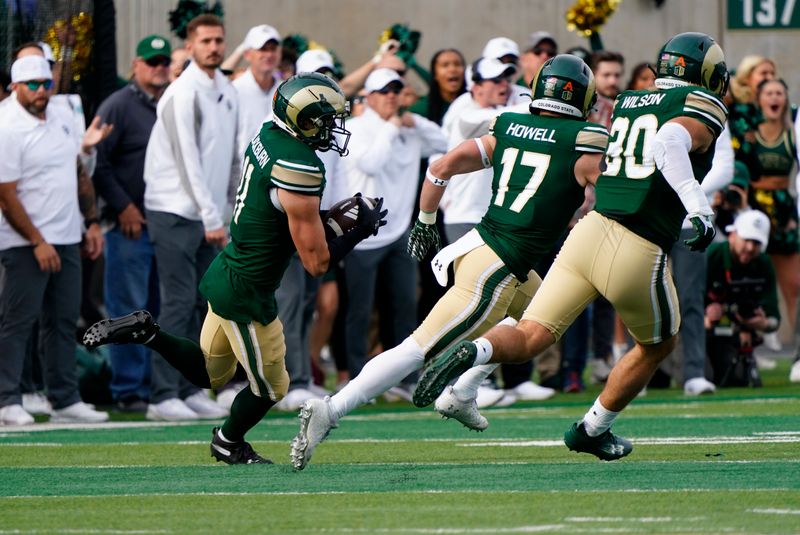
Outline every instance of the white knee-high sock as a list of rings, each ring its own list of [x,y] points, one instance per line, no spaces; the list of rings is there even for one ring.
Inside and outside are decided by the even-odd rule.
[[[376,356],[368,361],[360,373],[341,390],[330,399],[330,406],[337,420],[371,399],[385,392],[390,388],[399,384],[401,380],[411,373],[422,368],[424,361],[423,351],[420,346],[409,336],[399,345]]]
[[[592,437],[599,435],[611,427],[619,412],[610,411],[601,404],[598,398],[594,403],[591,409],[584,415],[583,419],[584,427],[588,435]]]
[[[477,398],[478,388],[481,384],[500,364],[493,363],[476,366],[467,371],[461,375],[453,386],[453,391],[460,400],[469,400]]]

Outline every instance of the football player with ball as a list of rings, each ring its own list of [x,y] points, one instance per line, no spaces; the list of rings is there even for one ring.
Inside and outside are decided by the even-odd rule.
[[[274,295],[292,255],[297,252],[305,269],[315,277],[323,274],[359,242],[378,232],[387,214],[380,200],[350,199],[347,211],[330,212],[328,218],[339,223],[339,232],[326,231],[319,213],[320,200],[325,184],[325,168],[315,151],[331,150],[345,155],[349,134],[343,123],[349,111],[343,92],[333,80],[317,73],[303,73],[288,79],[278,87],[273,103],[274,120],[265,123],[246,149],[230,227],[231,241],[212,263],[200,283],[200,290],[210,304],[201,332],[200,344],[162,332],[147,310],[96,323],[85,332],[84,343],[89,348],[111,343],[142,343],[156,351],[199,388],[218,388],[231,380],[238,362],[245,368],[249,385],[236,396],[225,424],[213,430],[211,453],[216,460],[231,464],[271,464],[255,452],[244,437],[288,391],[289,379],[284,363],[285,345]]]

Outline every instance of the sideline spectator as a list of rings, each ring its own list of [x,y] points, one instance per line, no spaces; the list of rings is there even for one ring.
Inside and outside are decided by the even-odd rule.
[[[174,82],[179,77],[190,61],[190,55],[186,48],[181,47],[173,50],[171,54],[171,61],[169,69],[169,83]]]
[[[732,225],[727,228],[729,232],[727,241],[712,244],[707,251],[708,267],[706,290],[705,324],[708,344],[708,355],[712,370],[714,382],[719,386],[745,386],[758,376],[751,350],[760,343],[762,333],[777,331],[780,321],[774,268],[768,256],[763,253],[769,243],[770,223],[766,215],[756,210],[750,210],[740,214]]]
[[[105,235],[106,243],[104,288],[107,314],[112,317],[143,308],[150,310],[158,310],[158,284],[154,252],[144,215],[144,174],[145,152],[156,117],[156,106],[168,83],[171,51],[167,38],[151,34],[138,43],[132,67],[133,75],[128,85],[114,93],[102,103],[96,114],[105,122],[116,125],[111,135],[99,144],[97,167],[93,178],[98,194],[106,203],[103,218],[113,225]],[[145,412],[150,394],[150,365],[151,351],[146,346],[112,345],[110,349],[112,375],[111,390],[117,409],[126,412]]]
[[[518,83],[526,87],[530,87],[532,81],[544,62],[558,54],[558,45],[553,35],[545,31],[536,31],[529,35],[526,47],[520,58],[519,62],[522,72],[522,78]]]
[[[225,33],[221,20],[212,15],[200,15],[188,24],[186,46],[193,60],[177,80],[169,86],[158,103],[158,116],[147,147],[145,162],[145,214],[155,251],[160,284],[161,312],[159,317],[161,326],[175,335],[196,340],[207,304],[198,291],[198,281],[227,239],[224,217],[232,184],[238,181],[240,162],[236,149],[237,102],[236,91],[219,69],[225,49]],[[203,391],[188,382],[160,356],[153,354],[151,361],[151,394],[146,418],[153,420],[176,420],[224,417],[228,412],[210,400]]]
[[[362,192],[365,197],[384,197],[386,207],[392,215],[379,236],[367,238],[345,260],[346,293],[359,299],[349,299],[346,317],[346,349],[351,379],[359,373],[367,358],[367,332],[374,301],[377,280],[381,281],[391,333],[390,339],[384,341],[384,347],[395,347],[416,328],[416,278],[417,266],[405,249],[414,206],[421,157],[446,151],[447,142],[437,124],[418,115],[406,112],[398,116],[399,95],[405,81],[394,70],[383,68],[372,72],[366,80],[368,107],[363,114],[350,122],[350,155],[341,162],[340,170],[349,191]]]
[[[769,244],[765,249],[774,266],[780,291],[786,306],[786,321],[794,332],[800,289],[800,243],[798,239],[798,222],[797,203],[790,190],[790,175],[798,160],[797,148],[791,119],[787,85],[782,79],[766,79],[757,85],[755,103],[763,119],[758,125],[755,134],[755,155],[758,161],[759,175],[751,175],[750,206],[767,214],[770,219],[771,226]],[[773,350],[782,348],[776,333],[765,336],[765,344]]]
[[[12,85],[15,95],[4,110],[5,120],[0,125],[0,205],[3,217],[0,221],[0,257],[7,282],[0,295],[0,345],[5,353],[0,365],[0,422],[12,425],[33,424],[33,417],[21,407],[20,382],[27,344],[33,325],[40,314],[46,386],[53,410],[52,421],[71,422],[100,422],[108,419],[108,414],[94,409],[79,399],[74,336],[79,314],[81,287],[81,214],[86,228],[83,244],[83,254],[94,259],[102,253],[103,237],[97,222],[94,190],[87,174],[77,174],[77,160],[79,156],[85,167],[93,167],[94,146],[110,133],[112,127],[95,119],[79,143],[73,134],[74,118],[61,107],[48,107],[53,81],[49,63],[41,56],[33,55],[15,60],[11,71]]]
[[[251,140],[260,130],[263,123],[272,119],[272,100],[280,80],[277,70],[281,57],[281,37],[274,27],[263,24],[249,29],[243,44],[245,48],[243,55],[249,66],[245,72],[233,81],[233,85],[236,90],[239,102],[237,144],[238,154],[243,154]]]

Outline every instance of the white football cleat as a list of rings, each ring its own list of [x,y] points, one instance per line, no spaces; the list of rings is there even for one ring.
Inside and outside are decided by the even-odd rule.
[[[478,431],[483,431],[488,427],[489,423],[487,419],[479,413],[475,399],[463,400],[458,397],[453,390],[453,386],[449,385],[436,400],[434,406],[436,411],[445,418],[452,418],[462,423],[466,427]]]
[[[44,394],[40,392],[22,393],[22,406],[28,414],[51,415],[53,411],[52,405]]]
[[[328,435],[332,429],[338,427],[329,404],[330,397],[323,399],[311,399],[305,402],[299,412],[300,430],[291,443],[290,460],[294,470],[303,470],[310,460],[314,450]]]

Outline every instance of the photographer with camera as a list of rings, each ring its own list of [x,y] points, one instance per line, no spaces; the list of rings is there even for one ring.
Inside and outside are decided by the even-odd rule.
[[[769,239],[770,223],[767,215],[755,210],[748,210],[739,214],[734,223],[725,229],[729,232],[727,241],[712,244],[707,251],[708,270],[707,274],[705,322],[708,354],[714,381],[718,386],[762,386],[753,354],[753,348],[762,343],[762,334],[777,331],[780,321],[777,296],[775,271],[770,258],[764,253]]]
[[[713,196],[711,203],[715,213],[715,224],[719,235],[728,236],[727,228],[732,225],[737,216],[741,213],[751,209],[748,202],[750,179],[750,174],[746,164],[736,160],[733,164],[733,179],[727,186],[716,191]]]

